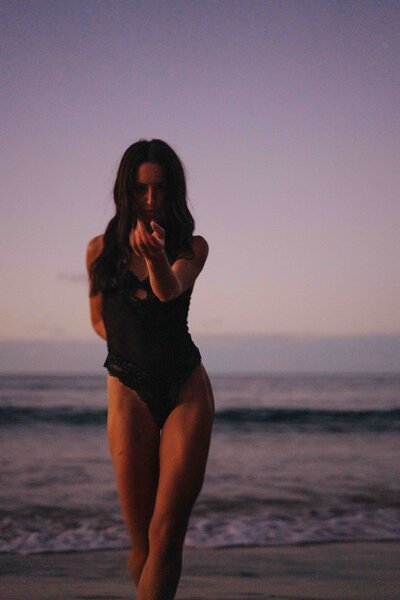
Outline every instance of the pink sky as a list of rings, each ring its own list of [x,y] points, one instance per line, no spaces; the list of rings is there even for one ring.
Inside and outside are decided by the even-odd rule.
[[[87,240],[103,231],[112,213],[111,191],[118,162],[126,146],[141,137],[166,139],[181,156],[187,168],[189,191],[198,230],[210,243],[209,260],[195,287],[189,324],[194,333],[370,334],[399,332],[399,126],[399,43],[400,5],[396,2],[219,1],[139,2],[88,1],[82,2],[47,1],[2,3],[3,128],[1,249],[2,273],[1,339],[91,340],[95,334],[90,330],[84,267]]]

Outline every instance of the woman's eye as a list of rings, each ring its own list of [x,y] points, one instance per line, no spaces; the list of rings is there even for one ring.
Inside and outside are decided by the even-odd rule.
[[[135,193],[139,193],[141,194],[146,193],[148,187],[142,184],[138,184],[134,186],[134,191]],[[156,186],[155,185],[155,189],[160,192],[164,193],[166,189],[166,188],[165,184],[160,184]]]

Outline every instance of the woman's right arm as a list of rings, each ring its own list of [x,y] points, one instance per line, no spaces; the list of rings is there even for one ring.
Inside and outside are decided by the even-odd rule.
[[[102,316],[102,294],[99,293],[95,295],[89,295],[90,317],[92,326],[94,330],[99,336],[105,340],[107,340],[106,332]],[[86,266],[90,278],[89,270],[92,263],[99,255],[103,247],[103,235],[99,235],[92,239],[88,244],[86,258]]]

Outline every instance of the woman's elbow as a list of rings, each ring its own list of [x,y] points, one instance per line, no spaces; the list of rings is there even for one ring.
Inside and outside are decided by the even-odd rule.
[[[102,338],[107,341],[107,336],[105,326],[103,321],[96,320],[98,321],[92,321],[92,327],[96,334],[97,334]]]
[[[177,283],[166,292],[157,294],[158,299],[162,302],[168,302],[176,298],[181,295],[182,291],[182,285],[178,280]]]

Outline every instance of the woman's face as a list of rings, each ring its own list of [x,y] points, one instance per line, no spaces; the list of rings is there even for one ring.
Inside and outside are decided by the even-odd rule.
[[[152,219],[156,221],[162,216],[164,208],[164,202],[166,186],[163,167],[157,163],[145,162],[138,167],[135,186],[134,187],[134,200],[139,212],[139,217],[149,224]]]

